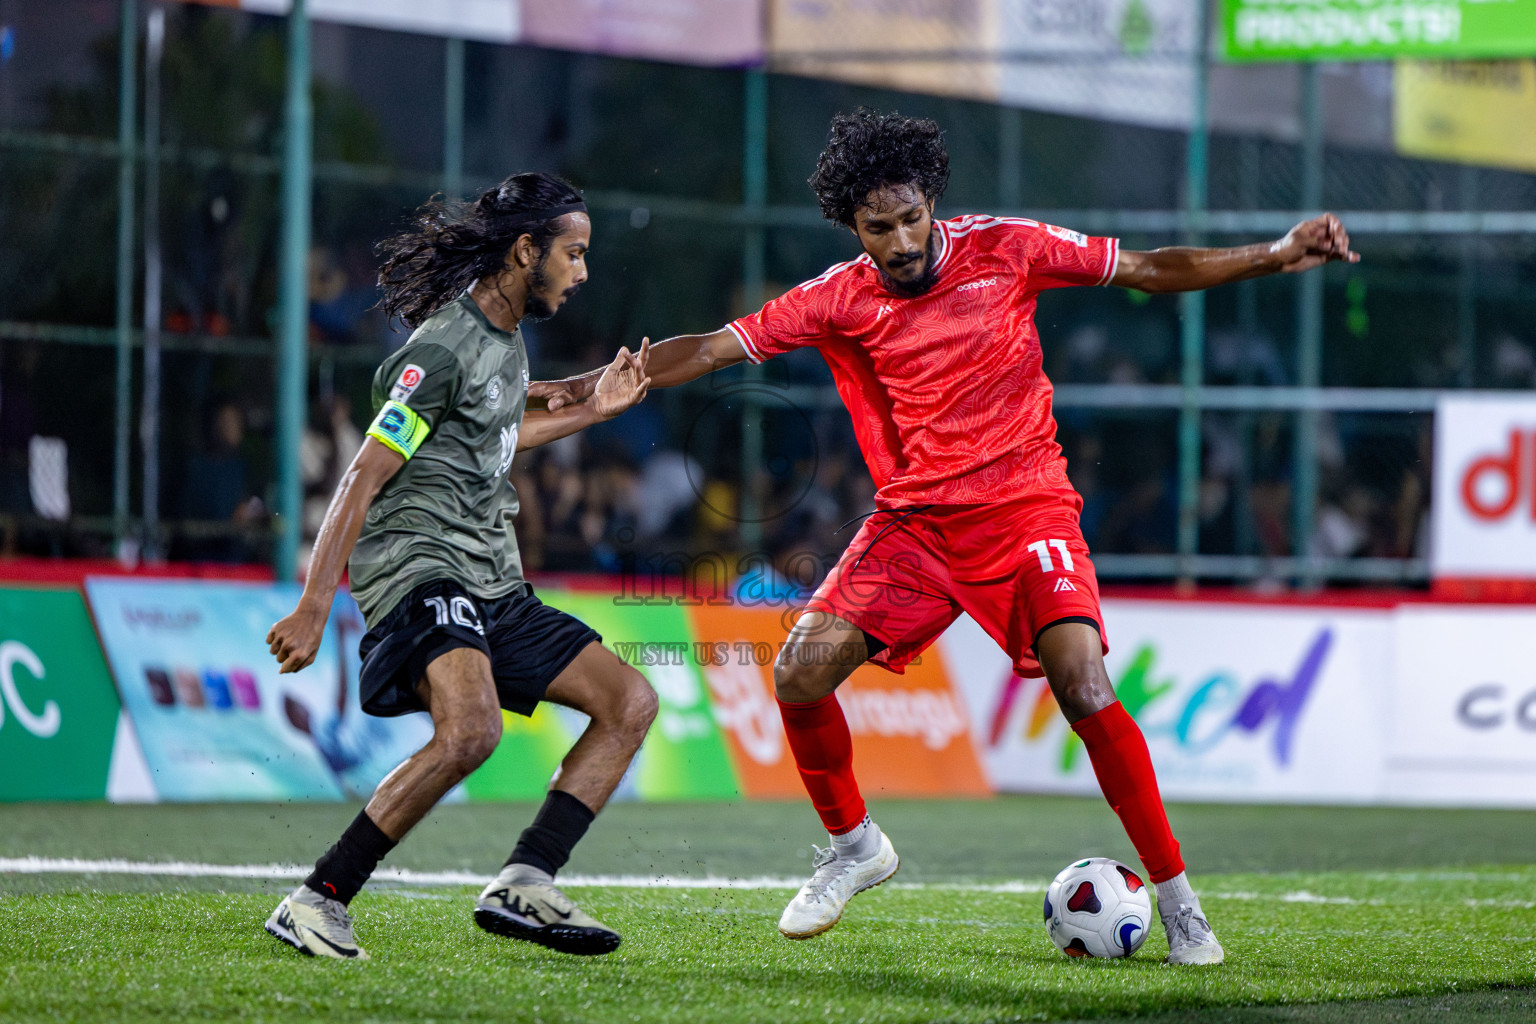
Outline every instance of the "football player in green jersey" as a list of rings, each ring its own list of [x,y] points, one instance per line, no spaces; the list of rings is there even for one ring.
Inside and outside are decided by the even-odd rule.
[[[344,564],[369,630],[361,644],[360,698],[364,711],[385,717],[426,710],[435,725],[432,740],[384,779],[367,805],[299,888],[283,900],[266,924],[267,931],[307,954],[362,959],[347,907],[383,857],[452,788],[489,757],[502,735],[502,709],[526,715],[546,699],[585,713],[591,722],[564,760],[547,800],[474,910],[481,928],[569,953],[606,954],[620,943],[619,934],[586,914],[555,887],[553,877],[619,782],[656,714],[657,697],[639,672],[620,661],[583,622],[539,602],[524,579],[512,525],[519,501],[508,475],[514,455],[620,414],[646,395],[648,345],[635,354],[621,348],[588,402],[555,411],[528,408],[529,372],[520,323],[550,316],[585,282],[591,223],[580,195],[567,183],[546,174],[518,174],[461,207],[434,202],[421,209],[413,230],[381,243],[383,308],[416,329],[407,343],[380,366],[373,383],[375,418],[361,450],[338,485],[316,543],[302,597],[293,613],[272,626],[267,642],[286,673],[313,662]]]

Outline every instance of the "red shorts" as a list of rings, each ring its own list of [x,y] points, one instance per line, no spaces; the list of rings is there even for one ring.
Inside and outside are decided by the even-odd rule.
[[[808,610],[829,612],[853,624],[888,645],[873,661],[896,673],[931,644],[962,612],[968,613],[1009,655],[1018,674],[1031,678],[1044,675],[1034,652],[1035,639],[1045,627],[1064,621],[1081,621],[1095,626],[1108,652],[1095,572],[1079,526],[1080,496],[1065,488],[997,504],[903,508],[878,511],[869,518],[808,603]]]

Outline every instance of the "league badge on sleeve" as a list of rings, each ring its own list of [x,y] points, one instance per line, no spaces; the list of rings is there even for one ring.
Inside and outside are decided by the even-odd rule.
[[[1053,236],[1072,243],[1076,246],[1086,248],[1088,244],[1088,238],[1082,233],[1072,230],[1052,225],[1044,225],[1047,232]]]
[[[391,389],[389,395],[389,400],[403,402],[418,388],[424,377],[424,372],[420,366],[409,364],[404,368]]]

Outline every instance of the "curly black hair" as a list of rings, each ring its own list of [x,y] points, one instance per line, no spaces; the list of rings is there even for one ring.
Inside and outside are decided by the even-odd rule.
[[[809,181],[825,218],[852,228],[856,209],[867,204],[871,192],[890,185],[914,185],[926,199],[936,202],[943,194],[949,181],[949,159],[942,129],[931,119],[905,117],[897,113],[883,114],[862,106],[851,113],[837,115],[832,120],[826,146]]]
[[[581,194],[568,182],[549,174],[534,172],[513,175],[470,202],[459,204],[434,198],[415,213],[413,229],[380,242],[375,249],[382,262],[377,282],[384,293],[379,305],[390,318],[398,318],[413,329],[476,281],[503,270],[508,252],[523,234],[530,235],[543,261],[550,242],[561,232],[560,216],[536,223],[518,214],[582,202]]]

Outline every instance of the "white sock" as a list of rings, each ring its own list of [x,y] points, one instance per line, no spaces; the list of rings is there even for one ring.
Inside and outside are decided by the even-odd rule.
[[[1198,898],[1194,893],[1184,871],[1172,878],[1162,882],[1154,883],[1159,915],[1165,920],[1177,913],[1181,904],[1191,907],[1198,916],[1201,912]]]
[[[839,857],[858,860],[867,859],[878,851],[881,832],[867,813],[863,820],[855,828],[844,834],[830,836],[832,845]]]

